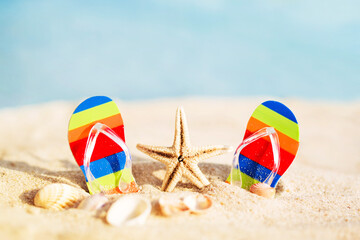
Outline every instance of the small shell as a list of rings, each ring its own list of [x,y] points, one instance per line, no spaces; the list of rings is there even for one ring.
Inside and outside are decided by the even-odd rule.
[[[84,198],[89,195],[84,191],[71,186],[66,184],[50,184],[39,190],[35,196],[34,201],[35,206],[42,207],[48,209],[55,210],[59,210],[71,207]]]
[[[111,205],[109,209],[107,214],[106,219],[108,223],[114,226],[131,225],[139,225],[144,224],[151,211],[151,205],[149,201],[140,197],[128,195],[120,198]]]
[[[158,201],[159,206],[161,213],[165,216],[171,216],[186,212],[187,211],[189,211],[189,207],[186,205],[184,203],[180,198],[166,196],[162,196]]]
[[[191,213],[200,214],[205,213],[212,205],[212,200],[207,196],[202,194],[199,194],[195,195],[191,195],[187,197],[185,197],[183,201],[185,205],[189,208]]]
[[[249,191],[257,195],[267,198],[273,198],[275,194],[276,191],[275,188],[270,187],[268,184],[264,183],[257,183],[255,184],[254,184],[250,187]]]
[[[102,193],[98,193],[100,194],[95,194],[90,196],[90,197],[83,199],[80,203],[77,208],[80,209],[91,211],[95,211],[101,208],[108,202],[108,198]]]

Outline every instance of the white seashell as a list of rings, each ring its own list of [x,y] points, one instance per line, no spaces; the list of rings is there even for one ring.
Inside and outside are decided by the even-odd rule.
[[[144,224],[151,211],[151,205],[149,201],[140,197],[136,196],[127,195],[120,198],[111,205],[109,209],[107,214],[106,219],[108,223],[114,226],[131,225],[139,225]]]
[[[66,184],[51,184],[46,186],[39,190],[35,196],[34,201],[35,206],[42,207],[48,209],[55,210],[59,210],[71,207],[81,200],[90,195],[82,190],[71,186]]]
[[[276,191],[275,188],[270,187],[268,184],[264,183],[257,183],[255,184],[254,184],[250,187],[249,191],[257,195],[267,198],[273,198],[275,194]]]
[[[212,200],[207,196],[202,194],[198,194],[196,195],[192,195],[185,197],[183,201],[185,205],[189,208],[191,213],[200,214],[205,213],[212,205]]]
[[[186,205],[184,203],[181,198],[176,197],[162,196],[158,201],[159,206],[161,213],[165,216],[171,216],[175,215],[189,211],[189,207]]]
[[[107,197],[103,193],[100,193],[92,195],[90,197],[83,199],[80,203],[77,208],[80,209],[91,211],[95,211],[101,208],[102,207],[109,201]]]

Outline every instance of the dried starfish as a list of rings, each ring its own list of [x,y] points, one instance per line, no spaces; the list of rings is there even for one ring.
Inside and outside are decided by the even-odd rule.
[[[177,183],[181,180],[182,176],[186,177],[188,179],[199,188],[209,185],[210,183],[198,167],[198,163],[202,160],[225,153],[231,150],[231,147],[221,145],[217,146],[191,147],[185,113],[182,107],[178,107],[176,115],[175,135],[173,145],[170,147],[165,147],[137,144],[137,149],[157,160],[165,164],[166,164],[166,174],[162,186],[162,191],[170,192],[174,189]]]

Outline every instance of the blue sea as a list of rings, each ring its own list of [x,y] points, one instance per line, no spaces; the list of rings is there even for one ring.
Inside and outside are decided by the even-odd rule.
[[[244,1],[202,0],[95,1],[53,0],[0,0],[0,108],[60,100],[77,100],[94,95],[104,95],[125,100],[137,100],[170,97],[197,96],[265,96],[343,101],[360,100],[360,0],[293,0]]]

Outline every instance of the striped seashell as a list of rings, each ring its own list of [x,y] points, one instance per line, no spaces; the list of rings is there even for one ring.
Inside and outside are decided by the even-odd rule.
[[[209,210],[212,205],[212,200],[207,196],[202,194],[198,194],[196,195],[191,195],[184,198],[183,203],[189,208],[191,213],[198,214],[202,214]]]
[[[102,193],[98,193],[100,194],[95,194],[82,200],[78,206],[77,208],[80,209],[91,211],[95,211],[101,208],[109,201],[107,197]]]
[[[35,206],[41,207],[46,209],[55,210],[60,210],[68,208],[74,206],[78,202],[90,195],[83,190],[76,188],[66,184],[61,184],[55,183],[57,184],[51,184],[46,186],[39,190],[35,196],[34,201]]]
[[[249,191],[257,195],[267,198],[273,198],[275,196],[275,192],[276,192],[275,188],[270,187],[268,184],[264,183],[255,183],[257,184],[253,184],[250,188]]]

